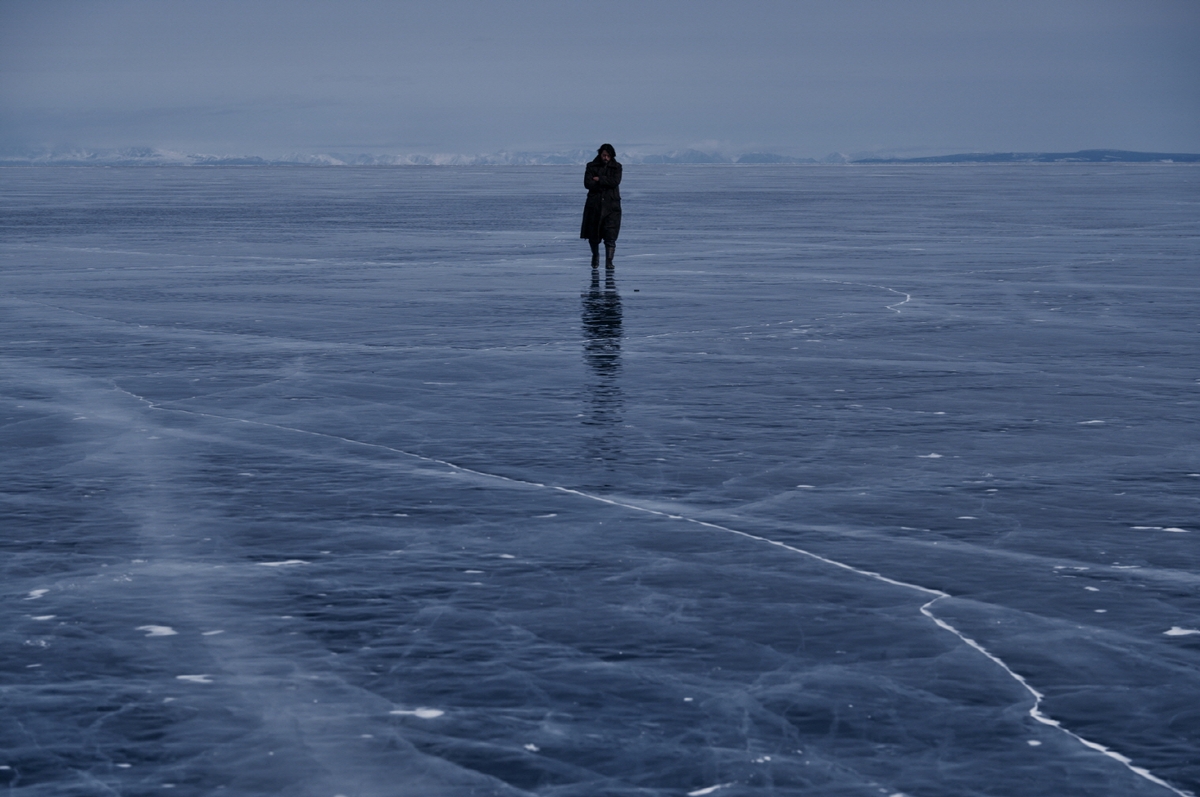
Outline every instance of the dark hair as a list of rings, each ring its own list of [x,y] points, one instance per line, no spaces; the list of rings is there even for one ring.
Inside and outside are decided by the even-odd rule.
[[[611,144],[605,143],[598,148],[597,152],[597,156],[606,151],[609,153],[611,159],[616,160],[616,155],[615,150]]]

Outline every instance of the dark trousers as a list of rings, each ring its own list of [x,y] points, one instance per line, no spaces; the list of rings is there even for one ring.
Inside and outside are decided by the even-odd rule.
[[[618,238],[621,220],[620,213],[611,213],[602,219],[595,229],[591,231],[588,240],[595,248],[602,239],[607,246],[613,246]]]

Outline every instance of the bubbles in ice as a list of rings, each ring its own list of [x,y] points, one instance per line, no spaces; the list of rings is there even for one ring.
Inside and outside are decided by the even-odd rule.
[[[1200,634],[1200,630],[1183,628],[1178,626],[1175,626],[1164,632],[1164,635],[1173,636],[1183,636]]]
[[[1090,420],[1086,421],[1078,422],[1078,425],[1100,425],[1106,422],[1102,420]]]
[[[153,625],[145,625],[136,628],[136,630],[147,631],[146,637],[159,637],[177,635],[177,632],[169,626]]]
[[[437,709],[423,707],[410,710],[399,709],[390,711],[389,714],[396,715],[413,716],[424,719],[432,719],[440,717],[444,715],[444,711]]]
[[[50,591],[47,589],[36,589],[29,592],[25,600],[31,600],[38,599]]]
[[[258,565],[262,566],[275,567],[305,564],[309,563],[308,561],[296,559],[291,559],[277,562],[259,562]]]
[[[41,616],[36,616],[32,617],[33,620],[38,621],[47,621],[53,619],[55,619],[56,615],[43,615]]]
[[[933,459],[942,458],[943,455],[936,453],[931,453],[927,455],[918,455],[918,458],[926,458]]]
[[[688,797],[701,797],[705,795],[711,794],[721,789],[734,785],[733,781],[716,785],[692,791],[687,793]]]
[[[176,676],[177,679],[183,681],[191,683],[202,683],[207,684],[213,682],[208,674],[186,674]]]
[[[1027,740],[1027,744],[1034,747],[1039,746],[1043,743],[1037,740]]]
[[[534,744],[530,743],[523,746],[523,748],[531,752],[536,752],[540,751],[540,748]]]

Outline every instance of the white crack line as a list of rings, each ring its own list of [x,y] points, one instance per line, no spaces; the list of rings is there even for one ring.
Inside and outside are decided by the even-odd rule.
[[[998,666],[1030,694],[1034,701],[1028,713],[1035,722],[1057,729],[1086,747],[1118,762],[1135,774],[1170,791],[1179,797],[1196,797],[1192,793],[1180,790],[1111,748],[1078,735],[1041,711],[1044,695],[1030,685],[1028,681],[980,643],[932,613],[931,608],[938,601],[952,597],[949,593],[894,579],[873,571],[865,570],[780,541],[687,516],[653,509],[567,487],[534,482],[468,468],[449,461],[423,455],[381,444],[362,441],[331,434],[266,422],[161,406],[114,384],[114,389],[129,396],[153,409],[257,426],[344,442],[354,445],[384,450],[481,478],[552,490],[593,501],[665,518],[689,523],[771,545],[862,576],[934,597],[920,607],[920,613]]]
[[[888,291],[905,297],[903,300],[894,304],[884,306],[900,315],[901,311],[896,308],[912,300],[912,295],[886,286],[870,284],[824,279],[823,282],[861,287],[870,287]]]

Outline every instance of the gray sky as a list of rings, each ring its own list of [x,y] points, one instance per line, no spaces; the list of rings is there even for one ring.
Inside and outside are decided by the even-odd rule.
[[[1088,147],[1200,153],[1200,0],[864,0],[685,2],[444,0],[440,2],[216,0],[0,0],[0,148],[150,146],[192,152],[273,156],[289,152],[453,153],[594,148],[603,139],[623,150],[717,149],[727,152],[765,151],[819,157],[831,152],[1069,151]]]

